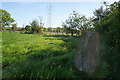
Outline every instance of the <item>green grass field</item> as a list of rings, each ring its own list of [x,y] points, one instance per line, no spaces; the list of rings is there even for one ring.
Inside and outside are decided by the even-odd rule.
[[[79,38],[77,37],[70,37],[59,35],[48,35],[30,34],[25,34],[6,32],[2,32],[2,45],[3,59],[2,57],[3,65],[3,78],[81,78],[85,76],[81,75],[80,75],[78,71],[74,68],[74,56],[76,52],[77,48],[77,44],[79,40]]]

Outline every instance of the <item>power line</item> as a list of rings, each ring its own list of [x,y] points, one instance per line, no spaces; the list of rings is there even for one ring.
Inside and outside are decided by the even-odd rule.
[[[53,6],[51,6],[50,3],[47,7],[47,15],[48,27],[52,27],[52,18],[53,10]]]

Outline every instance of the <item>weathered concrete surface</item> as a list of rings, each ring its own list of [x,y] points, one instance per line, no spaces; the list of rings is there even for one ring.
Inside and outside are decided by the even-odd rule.
[[[78,46],[78,50],[75,58],[75,66],[78,70],[83,71],[87,73],[89,74],[87,75],[91,75],[95,71],[97,66],[98,66],[99,62],[99,37],[98,33],[94,32],[86,32],[88,33],[84,33],[80,38],[80,42]]]

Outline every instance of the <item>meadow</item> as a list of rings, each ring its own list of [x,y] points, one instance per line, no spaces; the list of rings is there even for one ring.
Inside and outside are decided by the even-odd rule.
[[[82,72],[81,76],[80,73],[74,67],[74,57],[77,50],[77,44],[79,40],[79,37],[73,37],[61,35],[49,35],[31,34],[24,34],[8,32],[2,32],[2,51],[3,59],[2,57],[3,71],[3,78],[42,78],[40,79],[49,78],[79,78],[86,77]]]

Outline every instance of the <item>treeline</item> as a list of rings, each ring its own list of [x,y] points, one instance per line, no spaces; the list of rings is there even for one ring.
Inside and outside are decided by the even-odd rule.
[[[62,27],[58,27],[54,28],[50,27],[48,28],[44,27],[44,23],[42,22],[41,18],[38,20],[36,20],[36,19],[29,23],[29,25],[25,25],[25,27],[19,28],[21,27],[17,27],[17,23],[13,23],[16,21],[12,18],[11,17],[10,13],[9,13],[5,10],[0,9],[1,18],[0,23],[0,30],[4,31],[9,30],[7,31],[11,31],[15,32],[13,31],[18,31],[22,33],[30,33],[32,34],[37,33],[44,34],[46,32],[53,32],[58,34],[59,33],[63,33],[61,34],[65,33],[66,35],[71,34],[73,36],[75,34],[79,36],[79,34],[80,36],[82,32],[88,31],[92,31],[93,29],[93,21],[92,23],[93,18],[87,18],[84,16],[78,15],[80,14],[74,11],[70,14],[69,18],[64,22],[62,22]],[[9,27],[10,26],[12,27]]]
[[[74,33],[75,34],[78,35],[78,36],[87,31],[87,32],[90,31],[94,31],[93,24],[93,20],[92,22],[93,18],[89,17],[88,19],[86,16],[78,15],[80,14],[75,11],[72,12],[74,13],[71,13],[69,17],[66,21],[62,23],[63,28],[66,34],[71,33],[72,37]]]
[[[25,33],[29,33],[33,34],[38,33],[43,34],[45,32],[54,32],[58,34],[59,32],[62,33],[63,33],[63,28],[60,27],[54,28],[51,27],[47,28],[44,27],[44,23],[42,21],[41,17],[39,17],[39,20],[35,19],[31,22],[30,21],[29,25],[25,25],[24,27],[19,27],[18,28],[17,23],[16,24],[14,18],[11,17],[11,14],[6,11],[7,10],[0,9],[0,31],[9,31],[16,32]]]
[[[61,33],[61,34],[65,34],[63,30],[63,28],[59,27],[55,28],[47,27],[49,28],[41,27],[39,29],[39,26],[36,30],[33,26],[27,25],[24,27],[16,27],[18,26],[14,27],[16,26],[12,27],[2,27],[1,30],[3,31],[16,32],[20,33],[33,34],[37,33],[40,34],[48,34],[46,33],[51,34],[53,33],[57,35]]]
[[[100,60],[101,62],[98,73],[98,76],[103,77],[108,77],[112,79],[112,78],[116,78],[120,77],[120,60],[119,62],[120,58],[120,1],[118,2],[114,2],[113,4],[109,5],[105,2],[104,3],[104,9],[102,5],[99,9],[98,9],[94,11],[95,18],[94,19],[94,27],[97,32],[99,32],[101,39],[101,60]]]

